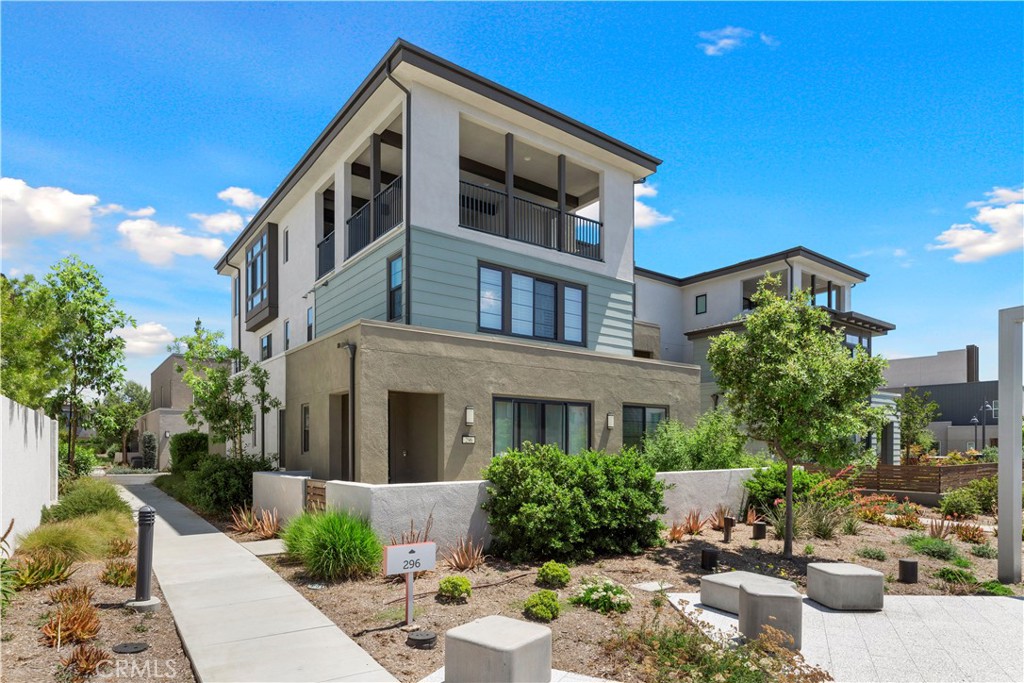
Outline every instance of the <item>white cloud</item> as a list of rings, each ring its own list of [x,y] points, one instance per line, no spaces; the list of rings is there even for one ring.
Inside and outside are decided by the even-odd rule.
[[[127,356],[152,356],[165,353],[167,345],[174,341],[174,335],[162,324],[155,322],[146,322],[134,328],[129,327],[115,330],[115,334],[126,340],[125,352]]]
[[[634,224],[636,228],[643,229],[655,227],[673,221],[672,217],[661,213],[652,207],[640,201],[641,197],[656,197],[658,193],[656,187],[647,183],[634,185]]]
[[[985,194],[989,199],[968,203],[968,207],[978,209],[971,223],[955,224],[935,237],[939,244],[928,245],[928,249],[953,249],[958,252],[952,257],[955,262],[979,262],[995,256],[1024,248],[1024,188],[996,188]]]
[[[773,36],[763,33],[760,33],[760,38],[761,42],[770,48],[774,48],[780,46],[780,41]]]
[[[152,265],[167,266],[173,263],[175,256],[201,256],[211,259],[219,257],[225,250],[224,242],[220,239],[187,235],[180,227],[162,225],[149,218],[122,221],[116,230],[124,237],[123,243],[125,247],[138,253],[141,260]]]
[[[243,219],[241,215],[234,211],[229,210],[220,213],[212,214],[205,214],[195,213],[189,214],[189,217],[199,222],[203,230],[209,233],[237,233],[243,226]]]
[[[251,189],[232,186],[218,193],[216,197],[236,207],[249,210],[254,210],[259,208],[267,199],[254,193]]]
[[[100,201],[96,195],[75,193],[63,188],[53,187],[32,187],[20,179],[4,177],[0,179],[0,205],[4,242],[9,243],[25,238],[62,233],[75,237],[87,236],[93,227],[93,209]]]
[[[101,216],[117,213],[124,214],[133,217],[148,217],[154,215],[156,211],[155,207],[149,206],[136,210],[130,210],[119,204],[106,204],[95,209],[96,215]]]
[[[753,35],[752,31],[741,27],[727,26],[720,29],[699,32],[698,36],[702,39],[709,42],[699,43],[697,47],[703,50],[704,54],[708,56],[721,56],[741,46],[745,40]]]
[[[897,248],[892,251],[892,256],[896,258],[901,258],[907,256],[907,251],[901,248]]]

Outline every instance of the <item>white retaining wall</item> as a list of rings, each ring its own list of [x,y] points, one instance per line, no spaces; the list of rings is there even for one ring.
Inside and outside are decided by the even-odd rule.
[[[39,411],[32,410],[0,395],[0,412],[2,416],[2,450],[0,454],[0,515],[1,535],[13,517],[15,530],[8,539],[13,551],[17,544],[17,536],[28,533],[40,524],[41,509],[57,501],[58,451],[57,423]]]
[[[433,519],[430,537],[443,549],[465,536],[487,543],[491,540],[487,517],[481,506],[487,499],[487,481],[471,481],[378,485],[329,480],[326,484],[326,503],[329,508],[347,511],[367,519],[383,542],[388,542],[392,536],[399,538],[413,520],[417,530],[422,530],[431,514]],[[682,519],[690,509],[698,508],[707,516],[721,503],[738,515],[745,493],[743,482],[753,474],[753,469],[733,469],[658,473],[657,477],[667,483],[664,500],[668,511],[661,518],[667,523]],[[282,521],[303,511],[306,477],[293,473],[254,473],[254,508],[277,508]]]

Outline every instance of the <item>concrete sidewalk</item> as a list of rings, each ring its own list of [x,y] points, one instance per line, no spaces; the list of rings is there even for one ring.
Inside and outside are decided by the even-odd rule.
[[[130,485],[123,488],[122,495],[136,510],[146,503],[157,510],[154,549],[154,570],[198,679],[202,683],[226,682],[363,681],[372,682],[397,681],[387,671],[260,559],[175,500],[152,485]]]

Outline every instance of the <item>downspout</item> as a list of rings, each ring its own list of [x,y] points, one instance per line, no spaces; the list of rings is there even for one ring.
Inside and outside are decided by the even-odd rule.
[[[348,428],[348,466],[350,481],[356,481],[355,470],[355,430],[356,382],[356,356],[357,346],[350,341],[343,345],[349,355],[349,389],[347,418]]]
[[[405,236],[405,249],[403,282],[403,287],[405,294],[405,305],[403,309],[403,322],[407,325],[411,324],[412,297],[411,274],[411,177],[411,92],[393,77],[390,59],[386,66],[386,77],[404,93],[406,98],[405,117],[405,132],[403,143],[405,158],[404,202]]]
[[[793,292],[793,284],[794,276],[793,265],[789,262],[788,257],[783,259],[787,265],[789,270],[788,285],[789,295],[791,296]]]
[[[237,332],[238,348],[241,352],[241,323],[242,313],[241,300],[240,302],[242,288],[241,275],[241,270],[240,268],[229,263],[224,264],[237,272],[238,284],[238,295],[239,299],[233,302],[233,308],[238,311],[236,328],[237,326]],[[233,298],[236,296],[234,290],[232,293]]]

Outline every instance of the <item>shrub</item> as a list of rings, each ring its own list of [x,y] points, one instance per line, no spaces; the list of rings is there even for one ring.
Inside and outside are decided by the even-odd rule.
[[[6,612],[7,607],[13,599],[17,586],[18,569],[7,557],[0,557],[0,615]]]
[[[184,475],[176,474],[172,474],[167,475],[155,478],[153,485],[168,495],[187,505],[191,505],[191,500],[189,496],[188,483]]]
[[[986,543],[972,546],[970,550],[971,554],[977,557],[985,559],[996,559],[998,556],[998,552],[996,548]]]
[[[951,564],[956,567],[967,569],[971,568],[972,564],[969,559],[961,556],[957,556],[951,560]]]
[[[100,576],[100,580],[106,584],[119,587],[127,587],[134,586],[136,581],[136,567],[134,563],[129,560],[123,559],[111,559],[106,562],[104,569]]]
[[[958,552],[954,546],[945,540],[938,538],[934,538],[920,534],[909,534],[902,539],[903,542],[912,548],[915,552],[935,558],[949,561],[959,556]]]
[[[979,593],[994,595],[999,596],[1013,597],[1015,594],[1010,587],[1002,584],[996,580],[990,580],[977,584],[976,587]]]
[[[157,462],[157,439],[154,433],[147,431],[142,434],[141,440],[142,460],[143,467],[148,468],[156,468]]]
[[[131,508],[126,501],[122,499],[113,485],[103,480],[83,477],[70,484],[56,505],[43,509],[42,522],[62,521],[94,514],[107,510],[117,512],[131,518]]]
[[[134,538],[135,527],[131,517],[112,510],[107,510],[100,513],[42,525],[20,538],[19,549],[20,554],[32,555],[41,553],[58,555],[72,561],[105,558],[112,542],[119,540]]]
[[[189,503],[207,514],[225,514],[233,507],[251,506],[252,502],[252,476],[254,472],[274,470],[274,465],[270,459],[252,456],[226,457],[207,455],[200,462],[196,470],[185,473],[185,491]]]
[[[811,544],[806,544],[803,551],[804,555],[810,556],[814,554],[814,546]]]
[[[748,504],[765,513],[769,512],[774,506],[776,500],[785,499],[786,483],[786,464],[779,462],[774,462],[767,467],[757,470],[743,483],[748,493]],[[793,468],[793,489],[794,501],[804,500],[811,489],[825,480],[827,476],[820,473],[810,473],[801,468]]]
[[[621,585],[609,579],[592,578],[583,579],[583,584],[574,596],[569,599],[572,604],[584,606],[604,614],[612,612],[625,613],[631,609],[631,597],[628,591]]]
[[[962,487],[949,492],[943,496],[940,505],[940,510],[943,516],[958,518],[974,518],[980,511],[980,507],[974,493],[966,487]]]
[[[439,599],[449,602],[466,602],[472,593],[472,589],[469,579],[464,576],[458,575],[444,577],[439,583],[438,594]]]
[[[72,569],[72,562],[65,557],[51,553],[37,553],[19,558],[14,566],[17,573],[14,577],[14,585],[16,589],[25,589],[34,590],[50,584],[61,583],[69,579],[76,570]]]
[[[963,487],[972,493],[978,504],[980,512],[986,514],[995,514],[998,501],[998,477],[989,477],[972,481]]]
[[[88,476],[98,464],[94,449],[81,443],[76,443],[75,461],[73,469],[68,462],[68,446],[67,442],[61,442],[59,446],[58,471],[58,480],[61,491],[73,481],[81,477]]]
[[[857,494],[854,498],[854,513],[860,520],[869,523],[885,525],[888,520],[886,516],[889,505],[895,503],[894,497],[886,494],[874,494],[865,496]]]
[[[744,450],[746,438],[740,431],[733,416],[723,409],[713,409],[700,416],[695,426],[688,429],[676,420],[662,420],[654,433],[644,438],[643,456],[657,472],[726,469],[740,467],[745,454]]]
[[[367,521],[338,511],[328,510],[299,515],[288,522],[282,533],[286,551],[302,562],[308,574],[315,579],[329,580],[348,579],[371,575],[379,571],[382,555],[382,546]]]
[[[969,571],[965,569],[952,567],[943,567],[935,572],[935,576],[948,583],[965,584],[973,584],[977,583],[977,578]]]
[[[97,609],[88,603],[73,603],[61,606],[41,628],[43,642],[51,647],[58,647],[64,643],[71,642],[79,643],[94,639],[99,632],[100,622]]]
[[[571,580],[571,575],[567,566],[555,561],[548,561],[539,569],[536,581],[537,585],[544,586],[551,588],[561,588],[567,586]]]
[[[209,438],[207,434],[193,430],[173,435],[169,440],[170,466],[171,473],[182,474],[197,469],[201,460],[209,452]]]
[[[883,549],[875,547],[862,547],[857,550],[856,554],[861,557],[878,561],[885,561],[889,558]]]
[[[528,618],[536,621],[549,622],[557,618],[560,613],[560,606],[557,595],[554,591],[548,590],[540,590],[527,598],[524,605],[524,615]]]
[[[960,541],[971,544],[977,544],[984,543],[987,538],[984,530],[979,525],[973,524],[960,524],[955,527],[954,532],[956,536]]]
[[[660,532],[662,525],[657,516],[666,512],[663,502],[664,483],[656,478],[654,468],[631,448],[617,455],[587,450],[571,457],[553,445],[524,444],[523,449],[494,458],[482,474],[489,480],[490,499],[484,504],[495,539],[494,550],[514,561],[534,559],[585,559],[601,554],[639,553],[644,549],[661,543]]]

